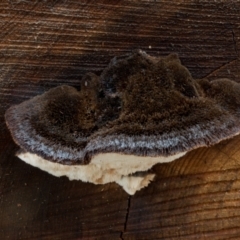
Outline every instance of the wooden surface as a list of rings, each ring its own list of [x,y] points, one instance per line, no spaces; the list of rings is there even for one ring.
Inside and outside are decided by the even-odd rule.
[[[66,84],[78,87],[82,75],[90,71],[99,74],[113,56],[128,52],[139,48],[152,55],[166,55],[172,52],[178,53],[184,65],[188,67],[194,78],[208,77],[212,79],[219,77],[228,77],[240,83],[239,68],[240,1],[152,1],[101,1],[53,0],[49,1],[3,0],[0,5],[0,187],[0,239],[135,239],[240,239],[240,137],[236,137],[209,148],[202,148],[191,152],[184,157],[172,163],[155,166],[153,170],[157,173],[157,178],[149,187],[130,197],[117,184],[95,185],[54,177],[22,162],[14,156],[17,147],[13,142],[4,122],[3,116],[6,109],[13,104],[19,103],[58,85]]]

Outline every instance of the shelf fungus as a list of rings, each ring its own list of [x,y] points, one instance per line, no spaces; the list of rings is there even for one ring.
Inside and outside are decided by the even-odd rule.
[[[56,176],[66,176],[71,180],[75,179],[96,184],[115,182],[122,186],[127,193],[132,194],[151,183],[155,175],[148,171],[154,164],[169,162],[179,158],[191,150],[203,146],[210,146],[240,133],[240,84],[228,79],[218,79],[211,81],[206,79],[194,80],[188,70],[181,63],[176,53],[165,57],[153,57],[140,50],[128,55],[113,58],[110,63],[99,76],[89,72],[82,78],[79,91],[72,87],[63,85],[52,89],[41,95],[14,106],[7,110],[5,117],[13,138],[22,150],[16,155],[24,161]]]

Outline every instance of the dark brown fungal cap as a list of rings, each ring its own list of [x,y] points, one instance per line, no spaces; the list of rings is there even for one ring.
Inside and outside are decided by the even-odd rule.
[[[167,156],[186,151],[202,146],[208,146],[240,133],[240,84],[227,79],[218,79],[210,82],[206,79],[194,80],[189,72],[181,63],[177,55],[172,54],[164,58],[151,57],[141,50],[128,55],[113,58],[108,66],[99,77],[91,73],[85,75],[82,80],[80,91],[68,86],[62,86],[54,88],[42,95],[12,107],[6,113],[6,122],[16,143],[25,150],[39,155],[48,160],[65,164],[87,164],[93,155],[106,152],[114,152],[144,156]]]

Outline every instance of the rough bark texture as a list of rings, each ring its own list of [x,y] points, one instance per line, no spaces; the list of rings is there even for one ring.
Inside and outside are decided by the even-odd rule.
[[[0,8],[1,25],[0,42],[0,200],[0,239],[7,239],[215,239],[239,239],[240,233],[239,223],[240,219],[240,137],[225,141],[211,148],[203,148],[195,150],[175,162],[154,167],[158,178],[147,188],[130,197],[118,186],[114,184],[98,186],[51,176],[22,162],[13,155],[17,149],[6,127],[3,116],[8,107],[21,102],[58,85],[65,84],[77,87],[81,84],[79,80],[87,72],[100,73],[113,56],[123,54],[139,48],[152,55],[164,56],[172,52],[178,53],[182,62],[190,71],[194,78],[208,77],[212,79],[225,76],[240,83],[239,62],[240,3],[236,1],[179,1],[174,3],[169,1],[89,1],[65,0],[40,1],[2,0]]]

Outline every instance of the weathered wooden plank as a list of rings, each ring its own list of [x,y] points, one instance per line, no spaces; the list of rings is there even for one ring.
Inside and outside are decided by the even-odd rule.
[[[164,1],[107,1],[86,1],[68,0],[34,1],[2,0],[0,7],[0,173],[0,239],[7,239],[198,239],[238,239],[239,233],[238,223],[240,219],[239,203],[239,137],[226,141],[211,148],[195,150],[183,158],[170,164],[159,165],[154,168],[158,175],[155,181],[147,188],[130,198],[115,184],[100,186],[78,182],[71,182],[64,178],[56,178],[25,164],[13,156],[18,147],[12,141],[4,122],[3,114],[10,105],[18,103],[60,84],[66,84],[78,87],[83,74],[90,71],[98,73],[107,65],[111,57],[140,48],[152,55],[166,55],[172,52],[176,52],[195,78],[210,77],[229,77],[239,82],[239,43],[240,3],[236,1],[180,1],[176,2]]]

